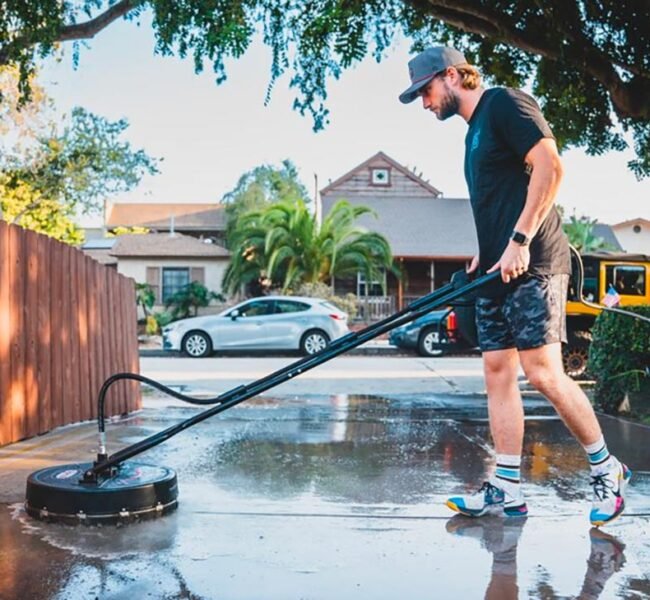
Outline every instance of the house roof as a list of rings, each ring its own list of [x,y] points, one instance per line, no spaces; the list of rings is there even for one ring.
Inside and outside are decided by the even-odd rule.
[[[611,225],[612,229],[617,229],[637,224],[642,224],[650,226],[650,220],[638,217],[636,218],[624,221]]]
[[[108,250],[112,248],[117,240],[114,236],[109,238],[95,238],[85,241],[81,248],[84,250]]]
[[[228,257],[230,254],[228,250],[216,244],[207,242],[193,237],[180,234],[171,235],[167,233],[155,234],[127,234],[119,236],[110,254],[118,258],[153,257],[169,257],[186,258],[190,257],[201,258],[211,258]]]
[[[593,227],[592,232],[594,236],[602,238],[611,250],[616,251],[622,251],[623,249],[618,240],[611,226],[605,224],[599,223],[595,223]]]
[[[226,224],[225,208],[223,204],[214,203],[190,204],[180,203],[176,204],[150,203],[116,203],[111,206],[107,220],[107,227],[112,228],[120,226],[127,227],[138,226],[167,231],[171,228],[171,217],[174,216],[174,225],[175,229],[192,230],[225,230]]]
[[[394,257],[466,258],[475,255],[478,248],[474,223],[469,200],[454,198],[438,198],[434,201],[425,197],[384,196],[375,198],[369,203],[367,198],[349,198],[350,203],[368,205],[377,213],[377,219],[372,215],[364,215],[359,218],[359,223],[368,229],[382,234],[389,240]],[[323,211],[325,215],[335,202],[337,198],[323,198]]]
[[[336,188],[340,186],[361,171],[379,159],[387,163],[411,180],[431,193],[434,197],[438,197],[442,195],[441,191],[437,189],[383,152],[380,151],[339,178],[325,187],[320,192],[322,196],[331,192]]]

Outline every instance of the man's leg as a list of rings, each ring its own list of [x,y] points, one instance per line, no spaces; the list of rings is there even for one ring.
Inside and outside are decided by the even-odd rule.
[[[528,350],[522,350],[519,354],[523,369],[530,383],[550,401],[570,431],[583,446],[587,446],[596,442],[601,438],[602,432],[591,403],[578,384],[566,375],[563,368],[560,342]]]
[[[612,520],[621,514],[624,508],[624,493],[626,485],[631,476],[631,471],[614,457],[610,456],[603,438],[602,431],[590,402],[578,384],[567,376],[563,369],[560,343],[553,343],[538,348],[520,351],[521,364],[531,384],[549,399],[568,428],[585,449],[588,455],[591,467],[591,483],[594,494],[593,506],[590,517],[592,524],[599,526]]]
[[[517,350],[513,348],[487,351],[483,352],[484,372],[488,396],[488,408],[490,428],[497,456],[496,474],[474,494],[463,496],[453,496],[448,499],[447,506],[453,510],[469,516],[480,516],[486,513],[491,505],[503,504],[506,515],[513,516],[526,516],[527,508],[520,490],[520,468],[524,429],[524,416],[522,402],[517,380],[519,361]]]
[[[524,428],[524,415],[522,401],[517,379],[519,366],[519,358],[516,348],[483,352],[483,358],[484,372],[488,398],[488,408],[490,429],[497,454],[512,455],[520,456],[522,451]]]

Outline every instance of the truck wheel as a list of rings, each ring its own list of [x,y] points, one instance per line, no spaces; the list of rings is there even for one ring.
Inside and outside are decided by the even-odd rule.
[[[418,341],[418,353],[422,356],[427,357],[438,356],[442,354],[442,350],[439,347],[440,342],[438,329],[434,326],[429,328],[425,328],[420,334]]]
[[[590,332],[582,331],[578,331],[573,333],[569,336],[567,344],[563,344],[562,351],[563,362],[565,373],[570,377],[574,379],[581,379],[585,377],[587,368],[589,348],[591,340],[591,336]]]

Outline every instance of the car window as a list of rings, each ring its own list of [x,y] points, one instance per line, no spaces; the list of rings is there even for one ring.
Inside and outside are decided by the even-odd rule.
[[[271,314],[273,309],[273,305],[272,301],[266,300],[259,300],[255,301],[252,301],[238,308],[240,316],[252,317],[253,316],[261,316]]]
[[[341,312],[341,309],[340,309],[331,303],[327,301],[324,301],[320,304],[328,310],[335,312]]]
[[[606,266],[606,289],[613,285],[617,292],[624,295],[641,296],[645,294],[645,270],[643,266],[625,265]]]
[[[276,313],[292,313],[305,311],[309,309],[310,305],[306,303],[297,301],[287,300],[276,300],[275,304],[276,306]]]

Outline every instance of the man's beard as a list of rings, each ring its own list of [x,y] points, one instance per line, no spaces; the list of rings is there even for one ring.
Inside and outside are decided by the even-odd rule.
[[[449,86],[445,80],[444,84],[445,88],[445,95],[440,104],[440,106],[436,116],[439,120],[443,121],[457,114],[459,110],[459,98]]]

